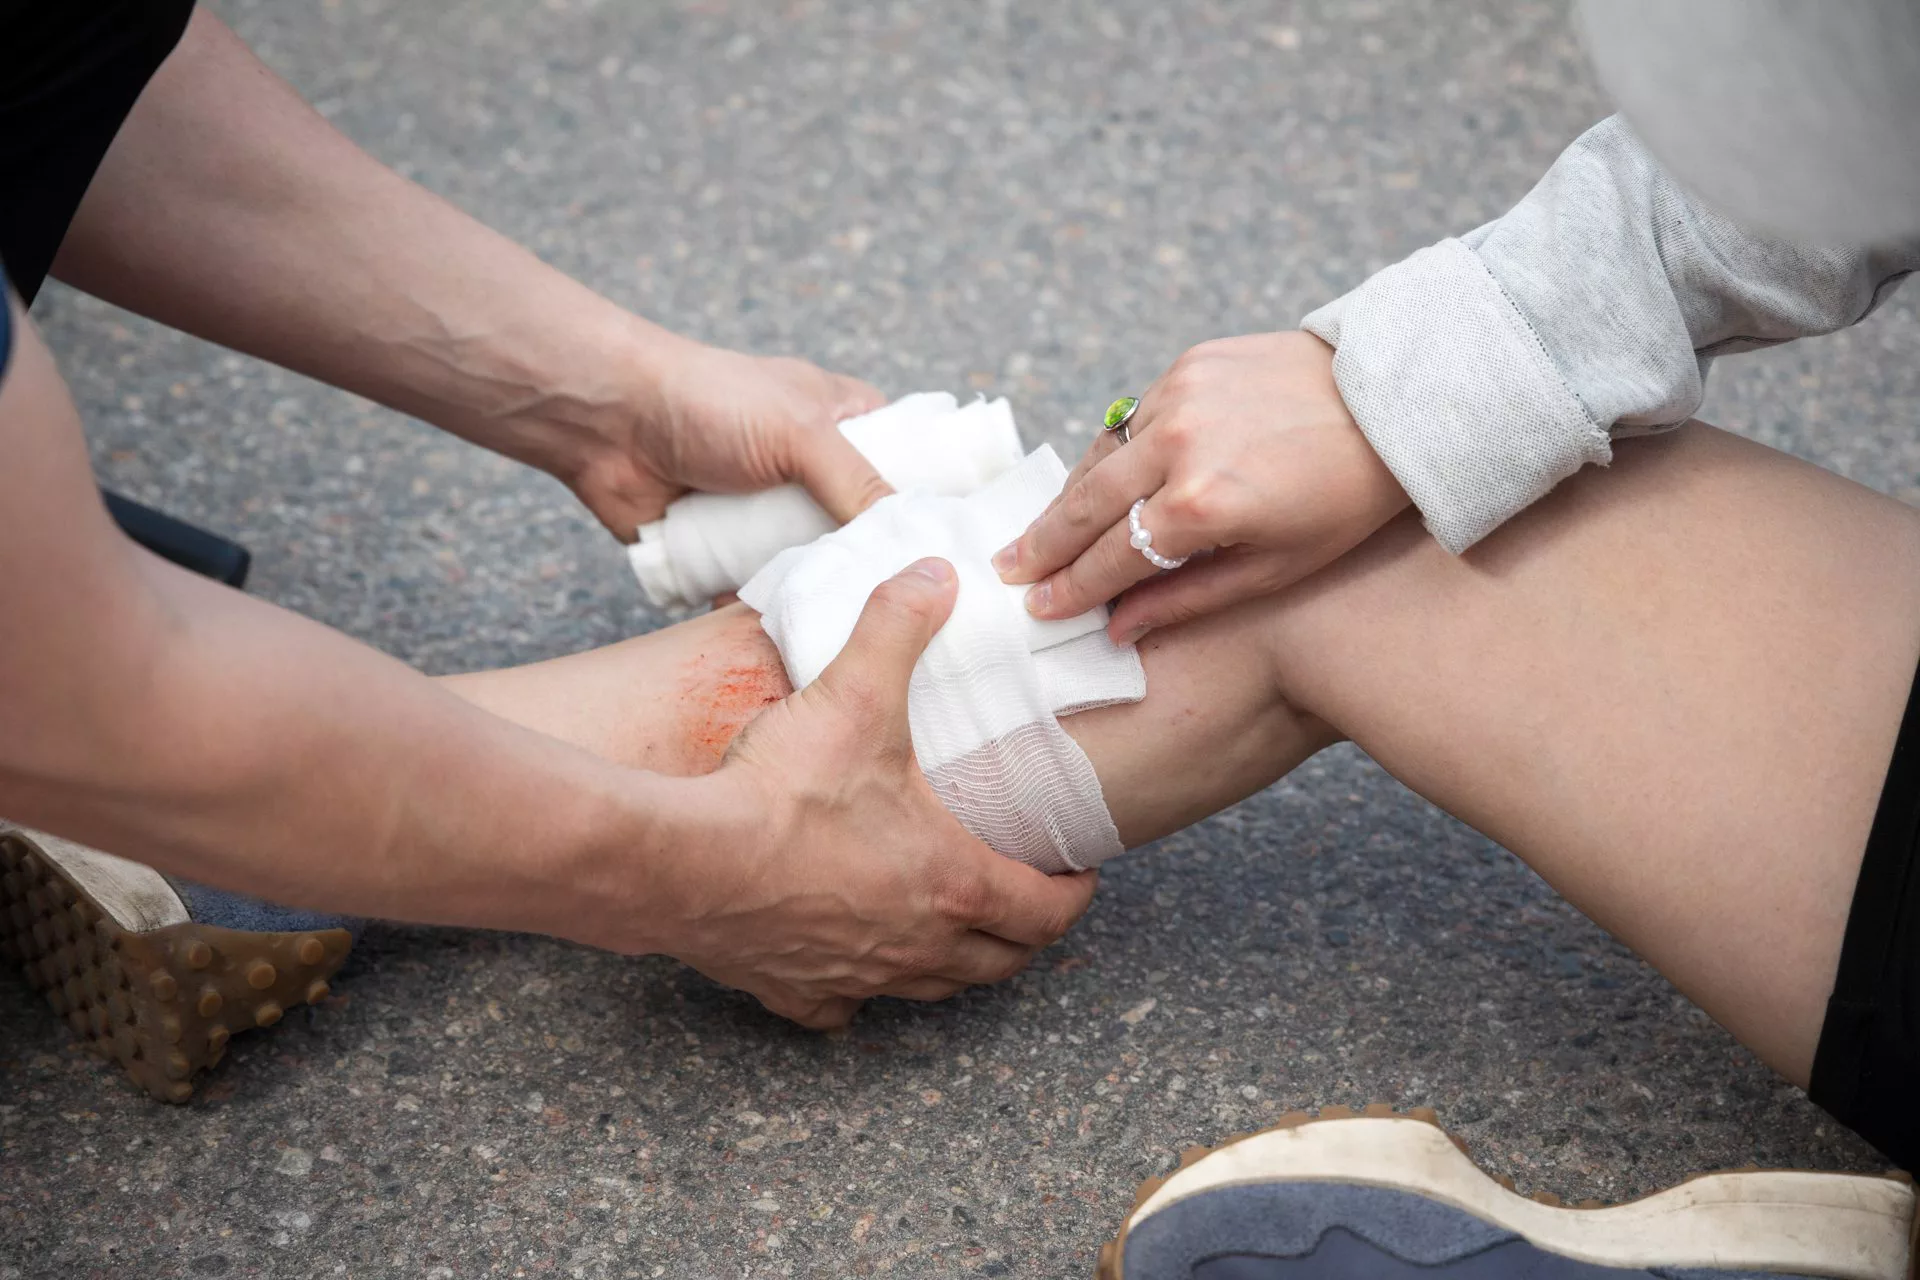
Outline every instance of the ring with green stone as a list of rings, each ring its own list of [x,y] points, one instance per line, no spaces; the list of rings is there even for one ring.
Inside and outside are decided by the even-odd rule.
[[[1103,425],[1105,431],[1117,434],[1121,443],[1126,443],[1130,440],[1129,423],[1137,411],[1140,403],[1138,397],[1124,396],[1113,401],[1106,410]]]

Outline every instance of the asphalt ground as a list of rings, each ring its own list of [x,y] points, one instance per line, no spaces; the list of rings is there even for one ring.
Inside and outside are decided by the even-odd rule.
[[[1180,1150],[1307,1105],[1434,1104],[1490,1168],[1570,1197],[1628,1197],[1699,1169],[1750,1163],[1878,1171],[1884,1165],[1506,853],[1411,795],[1351,748],[1328,752],[1261,796],[1112,866],[1088,919],[1022,978],[939,1006],[874,1005],[844,1037],[804,1034],[669,962],[623,960],[534,937],[380,926],[322,1009],[238,1041],[192,1106],[158,1107],[86,1057],[22,981],[0,976],[0,1276],[938,1276],[1083,1277],[1141,1178],[1167,1170]],[[713,342],[806,355],[888,387],[1008,394],[1028,435],[1077,452],[1111,396],[1142,385],[1196,340],[1287,325],[1382,265],[1510,206],[1575,134],[1605,113],[1558,5],[1476,3],[829,3],[327,0],[299,6],[217,0],[216,9],[355,140],[623,303]],[[655,627],[613,544],[556,484],[360,401],[53,288],[35,310],[82,406],[100,475],[116,488],[243,539],[257,552],[253,590],[437,672],[539,659]],[[1909,499],[1920,493],[1920,324],[1899,298],[1857,332],[1721,363],[1705,417]]]

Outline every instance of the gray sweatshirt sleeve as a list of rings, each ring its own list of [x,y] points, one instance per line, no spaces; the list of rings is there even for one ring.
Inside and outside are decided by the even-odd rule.
[[[1577,138],[1527,197],[1506,215],[1463,236],[1423,249],[1304,318],[1303,327],[1335,346],[1334,376],[1360,428],[1448,550],[1460,553],[1585,464],[1610,462],[1612,439],[1678,426],[1700,407],[1707,370],[1715,357],[1836,330],[1862,320],[1920,261],[1920,241],[1880,250],[1820,249],[1745,231],[1696,201],[1671,181],[1618,116]]]

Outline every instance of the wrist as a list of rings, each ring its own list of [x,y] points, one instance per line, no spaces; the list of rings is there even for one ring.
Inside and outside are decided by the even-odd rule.
[[[489,927],[540,933],[623,954],[648,954],[659,950],[661,920],[674,909],[676,858],[683,858],[668,811],[671,803],[669,779],[595,762],[590,777],[573,787],[574,801],[549,817],[547,838],[518,846],[513,855],[515,865],[494,879],[499,891],[492,920],[477,922]]]
[[[1331,473],[1348,478],[1342,504],[1369,530],[1379,527],[1412,503],[1400,480],[1378,452],[1345,399],[1335,372],[1336,349],[1317,334],[1301,331],[1296,334],[1308,356],[1328,421],[1337,421],[1339,463]]]
[[[588,808],[579,833],[556,864],[545,869],[541,879],[564,890],[550,899],[556,908],[539,931],[622,954],[687,955],[703,922],[713,914],[714,898],[728,892],[730,854],[748,846],[739,798],[714,794],[720,788],[712,777],[684,778],[615,769],[621,775],[601,802]]]
[[[542,398],[527,408],[513,432],[530,443],[532,452],[513,454],[559,479],[621,541],[631,541],[639,525],[656,518],[679,489],[659,468],[660,443],[674,437],[675,388],[709,348],[616,307],[617,315],[573,353],[581,363],[576,378],[591,394]]]
[[[577,478],[618,461],[630,464],[632,440],[644,424],[657,420],[667,404],[661,385],[677,354],[694,343],[596,296],[592,307],[562,331],[552,331],[527,354],[522,387],[512,389],[512,407],[489,418],[481,431],[457,433],[545,471],[577,490]]]

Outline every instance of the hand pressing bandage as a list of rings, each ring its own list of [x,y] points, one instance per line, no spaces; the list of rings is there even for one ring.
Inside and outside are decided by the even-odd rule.
[[[742,601],[759,611],[796,690],[816,679],[845,643],[872,588],[917,559],[937,555],[953,564],[960,584],[954,611],[916,666],[909,690],[909,717],[916,757],[937,795],[971,832],[996,849],[1048,873],[1090,868],[1123,850],[1088,757],[1059,726],[1057,716],[1145,697],[1145,674],[1135,650],[1108,640],[1104,607],[1067,620],[1037,621],[1022,607],[1022,589],[1002,584],[989,562],[992,553],[1018,535],[1063,488],[1068,471],[1051,448],[1044,445],[1015,467],[964,498],[917,490],[885,498],[849,525],[779,554],[739,590]]]
[[[629,561],[652,605],[669,609],[697,608],[738,589],[781,550],[806,543],[836,528],[836,521],[799,486],[789,485],[751,494],[690,494],[671,503],[662,519],[638,528],[638,541],[629,548]],[[840,424],[839,429],[896,491],[926,490],[947,495],[969,494],[1018,465],[1024,453],[1006,400],[979,401],[961,407],[949,393],[919,393]]]

